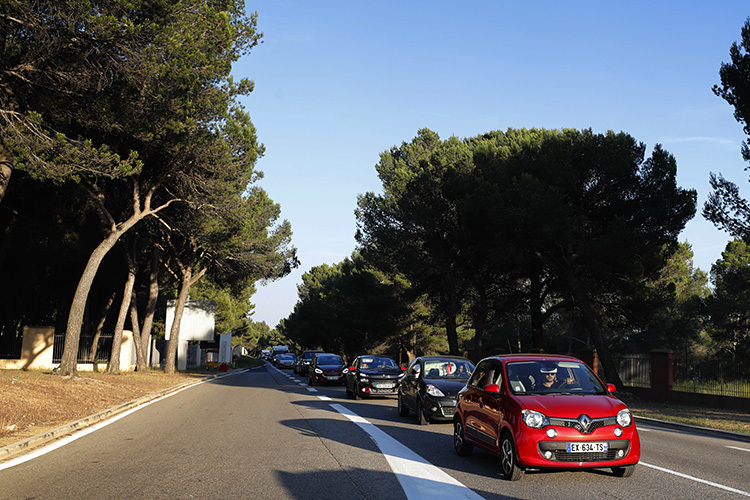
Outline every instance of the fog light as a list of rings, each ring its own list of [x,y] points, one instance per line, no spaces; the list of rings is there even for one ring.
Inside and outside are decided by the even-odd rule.
[[[555,438],[557,435],[557,433],[555,429],[553,428],[548,428],[546,432],[547,436],[550,438]]]
[[[614,431],[615,436],[619,437],[622,436],[623,432],[623,431],[621,428],[617,427]]]
[[[438,407],[433,405],[431,408],[432,413],[433,412],[437,412],[438,411]]]
[[[617,454],[618,458],[622,458],[623,457],[625,452],[621,449],[622,450],[618,450]]]
[[[548,451],[550,450],[544,452],[544,454],[545,458],[549,460],[550,459],[551,459],[553,455],[552,451]]]

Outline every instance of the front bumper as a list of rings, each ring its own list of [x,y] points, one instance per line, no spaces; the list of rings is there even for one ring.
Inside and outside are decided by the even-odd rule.
[[[423,398],[423,409],[425,416],[432,420],[440,420],[451,421],[456,411],[456,399],[448,397],[433,397],[428,395]]]
[[[554,426],[548,426],[543,429],[531,429],[520,422],[521,432],[516,432],[516,442],[519,465],[532,468],[593,468],[626,466],[636,464],[640,459],[640,444],[639,437],[634,425],[624,428],[620,428],[623,432],[621,436],[616,436],[613,431],[619,426],[613,425],[599,428],[589,434],[583,434],[573,429]],[[567,443],[595,443],[607,443],[607,451],[595,452],[567,452]],[[546,433],[552,427],[558,434],[551,439]]]

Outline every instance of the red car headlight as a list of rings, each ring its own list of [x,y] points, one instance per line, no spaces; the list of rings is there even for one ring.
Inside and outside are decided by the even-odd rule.
[[[543,414],[539,412],[533,410],[524,409],[522,412],[522,420],[528,427],[536,429],[540,429],[550,424],[549,423],[548,418]]]

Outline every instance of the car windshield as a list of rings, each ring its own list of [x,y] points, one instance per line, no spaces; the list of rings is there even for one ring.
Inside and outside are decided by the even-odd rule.
[[[508,362],[506,366],[508,385],[512,394],[523,395],[560,394],[606,394],[606,390],[602,383],[584,363],[566,360],[527,360],[529,361]]]
[[[282,359],[295,359],[295,356],[292,354],[283,354],[279,357]]]
[[[474,365],[468,361],[459,359],[453,360],[444,360],[425,360],[425,378],[436,379],[450,379],[469,378],[474,369]]]
[[[343,360],[340,356],[332,355],[327,356],[317,356],[317,365],[344,365]]]
[[[380,357],[368,356],[360,358],[360,362],[359,367],[362,370],[400,370],[400,369],[393,359],[384,357]]]

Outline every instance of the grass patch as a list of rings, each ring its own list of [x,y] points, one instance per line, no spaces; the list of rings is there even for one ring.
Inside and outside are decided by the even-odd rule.
[[[629,406],[637,421],[637,417],[649,418],[726,431],[750,435],[750,415],[744,412],[736,410],[696,407],[646,401],[637,399],[629,400],[622,399]]]

